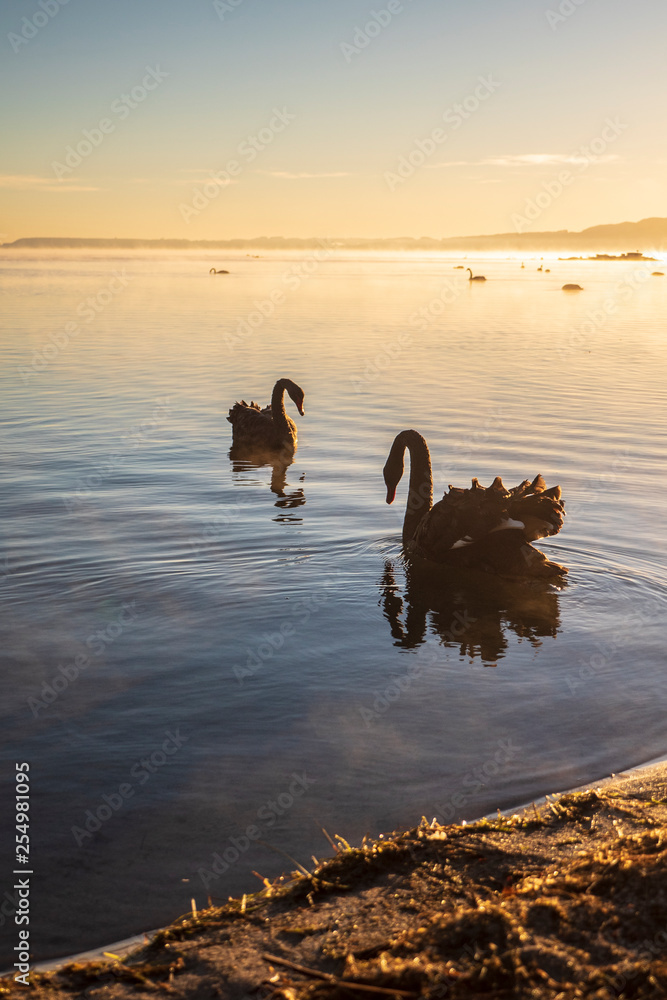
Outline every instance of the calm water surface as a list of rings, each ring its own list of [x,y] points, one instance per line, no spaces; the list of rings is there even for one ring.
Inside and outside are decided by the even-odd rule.
[[[32,789],[32,942],[37,960],[103,944],[166,922],[197,904],[260,888],[252,869],[270,877],[297,862],[330,852],[320,827],[353,841],[432,816],[470,818],[596,778],[667,753],[665,470],[667,280],[649,275],[662,264],[550,262],[551,273],[537,272],[538,261],[474,261],[487,283],[470,284],[454,262],[433,256],[348,255],[322,251],[269,256],[5,254],[0,259],[6,332],[2,342],[3,452],[1,587],[4,609],[1,642],[4,663],[2,803],[11,802],[15,760],[29,761]],[[421,430],[431,445],[436,490],[501,474],[510,485],[537,473],[562,486],[568,514],[562,533],[539,546],[570,571],[564,588],[407,576],[399,554],[405,483],[393,508],[385,504],[381,470],[394,434],[407,426]],[[303,386],[307,400],[295,462],[285,469],[230,462],[227,409],[238,398],[267,403],[274,380],[285,374]],[[13,814],[3,808],[3,963],[9,966],[17,933],[12,917]],[[559,289],[577,280],[585,291],[570,296]],[[212,264],[232,273],[209,276]]]

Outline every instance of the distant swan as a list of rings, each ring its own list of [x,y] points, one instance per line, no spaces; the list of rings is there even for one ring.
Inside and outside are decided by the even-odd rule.
[[[583,290],[582,286],[578,284],[574,283],[567,283],[562,286],[562,290],[568,291]]]
[[[473,275],[472,269],[467,268],[470,274],[469,281],[485,281],[487,277],[480,275]]]
[[[652,272],[652,276],[664,276],[664,272],[657,271],[653,271],[655,272]]]
[[[286,390],[297,408],[300,415],[304,415],[304,392],[296,383],[286,377],[275,382],[270,404],[262,410],[258,404],[251,401],[249,405],[243,400],[232,407],[227,418],[233,428],[233,449],[274,451],[284,449],[295,451],[297,444],[297,428],[292,419],[285,413],[284,394]]]
[[[216,270],[213,266],[208,273],[213,274],[226,274],[231,273],[227,270]]]
[[[458,568],[482,570],[500,575],[545,577],[561,575],[567,571],[530,545],[533,540],[558,533],[564,521],[564,507],[559,486],[547,490],[544,480],[538,475],[532,482],[526,478],[518,487],[507,489],[499,477],[486,489],[474,478],[470,489],[451,487],[439,502],[433,505],[433,481],[429,449],[425,439],[415,430],[405,430],[396,435],[383,471],[387,492],[387,503],[393,503],[396,489],[404,470],[404,453],[407,448],[410,454],[410,475],[408,496],[402,536],[406,555]]]

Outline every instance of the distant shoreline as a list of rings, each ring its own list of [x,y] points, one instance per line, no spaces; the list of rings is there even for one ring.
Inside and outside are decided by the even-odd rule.
[[[0,245],[2,249],[198,250],[304,250],[327,247],[332,250],[357,250],[468,252],[500,251],[524,253],[544,251],[588,250],[593,251],[623,251],[626,255],[647,251],[667,251],[667,218],[650,218],[639,221],[597,226],[580,231],[513,232],[489,235],[448,237],[444,238],[422,237],[362,238],[292,237],[268,236],[214,240],[47,237],[26,237]]]
[[[627,262],[642,261],[656,261],[658,258],[647,256],[639,252],[629,252],[618,255],[600,254],[583,257],[574,256],[565,258],[559,258],[560,260],[573,261],[598,261],[602,262],[613,261],[623,261]]]

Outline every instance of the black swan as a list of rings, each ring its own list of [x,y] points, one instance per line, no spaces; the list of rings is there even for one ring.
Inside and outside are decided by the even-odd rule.
[[[272,451],[286,449],[294,451],[297,445],[297,428],[292,419],[285,413],[284,394],[286,390],[302,417],[304,413],[304,392],[296,383],[286,377],[275,382],[270,404],[263,409],[253,401],[249,405],[243,400],[235,404],[229,411],[228,420],[233,426],[233,447],[236,451],[240,449]]]
[[[473,275],[472,269],[468,268],[465,269],[469,271],[470,276],[468,280],[471,281],[486,281],[486,277],[481,275]]]
[[[548,489],[540,475],[511,489],[506,488],[498,476],[489,488],[482,487],[475,478],[470,489],[450,487],[441,500],[433,506],[433,482],[429,449],[425,439],[415,430],[404,430],[396,436],[383,471],[387,492],[387,503],[393,503],[396,489],[404,470],[404,451],[410,451],[410,475],[408,497],[402,535],[404,551],[409,556],[464,569],[475,569],[507,576],[529,576],[542,577],[563,575],[566,569],[548,560],[544,554],[529,544],[536,539],[558,533],[563,524],[564,509],[559,486]]]
[[[208,273],[213,274],[228,274],[231,273],[227,270],[216,270],[213,266]]]

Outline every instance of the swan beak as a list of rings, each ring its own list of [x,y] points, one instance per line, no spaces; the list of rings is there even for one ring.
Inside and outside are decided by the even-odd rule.
[[[302,405],[298,407],[298,410],[301,416],[305,416],[305,411],[303,405]]]
[[[396,488],[388,486],[387,489],[386,504],[392,504],[395,498],[395,494]]]

